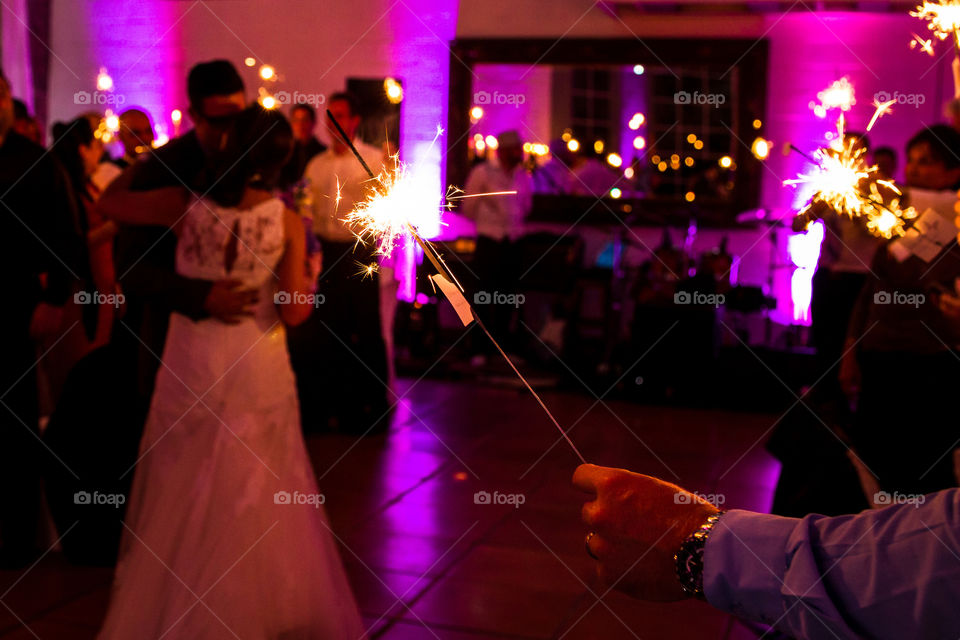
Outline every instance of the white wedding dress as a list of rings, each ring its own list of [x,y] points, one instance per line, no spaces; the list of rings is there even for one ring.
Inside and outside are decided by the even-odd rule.
[[[301,432],[295,383],[287,352],[285,333],[274,304],[275,270],[284,250],[284,205],[273,198],[245,211],[195,201],[185,216],[176,256],[178,274],[204,279],[236,278],[261,291],[255,315],[233,326],[211,319],[195,322],[173,313],[136,468],[109,608],[99,640],[210,640],[359,639],[365,632],[326,517]]]

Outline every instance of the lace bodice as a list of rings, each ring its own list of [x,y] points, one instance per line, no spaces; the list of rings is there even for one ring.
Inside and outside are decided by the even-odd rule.
[[[222,207],[208,200],[195,200],[184,217],[176,253],[176,269],[179,274],[192,278],[211,280],[234,278],[251,287],[262,287],[274,277],[276,267],[284,252],[284,203],[274,197],[247,210]]]

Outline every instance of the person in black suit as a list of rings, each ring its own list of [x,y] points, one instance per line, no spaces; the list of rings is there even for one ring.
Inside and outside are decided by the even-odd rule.
[[[36,558],[40,500],[40,465],[45,452],[40,445],[36,367],[37,359],[35,338],[54,337],[61,330],[62,306],[67,300],[85,258],[79,232],[76,227],[63,168],[40,146],[12,130],[14,114],[10,85],[0,71],[0,235],[4,245],[0,255],[0,269],[5,276],[5,303],[0,318],[0,334],[5,342],[0,360],[0,568],[24,567]]]

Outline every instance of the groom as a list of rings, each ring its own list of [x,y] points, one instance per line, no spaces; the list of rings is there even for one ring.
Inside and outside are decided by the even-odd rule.
[[[127,330],[118,332],[138,354],[137,360],[140,397],[145,405],[149,403],[166,336],[170,312],[177,312],[195,320],[212,317],[227,323],[236,323],[256,301],[256,291],[242,288],[239,280],[225,279],[212,282],[184,277],[175,272],[176,236],[166,227],[124,226],[117,237],[117,272],[128,302],[129,311],[123,322]],[[195,128],[157,150],[130,168],[129,180],[117,180],[103,195],[101,201],[135,208],[140,192],[170,186],[183,186],[200,194],[209,187],[206,169],[211,159],[226,148],[229,128],[234,118],[246,105],[243,82],[233,65],[225,59],[199,63],[190,70],[187,81],[187,91],[190,104],[189,114]]]

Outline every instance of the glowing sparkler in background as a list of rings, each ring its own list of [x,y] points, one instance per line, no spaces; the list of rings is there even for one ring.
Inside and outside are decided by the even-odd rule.
[[[958,55],[960,55],[960,0],[940,0],[933,2],[927,0],[914,11],[910,12],[910,15],[927,21],[927,26],[939,40],[945,40],[952,35]]]
[[[916,218],[916,211],[911,207],[904,209],[900,207],[899,200],[902,194],[892,182],[877,178],[877,166],[867,166],[865,162],[866,150],[858,138],[844,135],[844,118],[840,116],[837,126],[838,136],[829,147],[816,149],[811,158],[792,145],[792,149],[803,155],[815,165],[813,173],[801,174],[795,179],[783,181],[785,185],[809,184],[815,192],[806,206],[797,216],[809,218],[818,211],[828,209],[839,215],[845,215],[852,219],[863,218],[867,230],[875,236],[887,238],[904,234],[904,221]]]
[[[856,102],[854,88],[846,76],[836,81],[816,95],[819,102],[810,101],[809,106],[819,118],[825,118],[828,111],[838,108],[843,112],[849,111]]]
[[[423,189],[415,171],[408,171],[396,154],[392,156],[394,166],[392,170],[383,170],[379,176],[374,174],[332,113],[327,109],[327,115],[339,134],[341,139],[351,150],[374,184],[368,199],[358,204],[343,220],[358,229],[358,240],[368,239],[378,243],[377,253],[388,256],[397,245],[398,239],[408,234],[419,246],[439,274],[430,280],[449,300],[466,327],[473,321],[482,330],[543,410],[581,462],[586,463],[585,459],[549,409],[490,332],[463,295],[463,288],[432,244],[423,239],[418,232],[416,221],[422,211],[451,206],[441,202],[438,196]],[[484,194],[465,194],[454,186],[448,190],[445,200],[473,197],[513,194],[517,192],[499,192]],[[433,143],[441,136],[442,130],[439,125]]]

